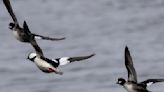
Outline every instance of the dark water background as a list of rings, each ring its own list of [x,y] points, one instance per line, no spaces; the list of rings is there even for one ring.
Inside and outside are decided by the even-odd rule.
[[[12,5],[20,23],[23,23],[23,19],[27,21],[32,32],[47,35],[58,37],[67,37],[66,40],[57,42],[45,41],[38,41],[44,52],[47,57],[52,58],[67,56],[86,55],[95,52],[96,56],[83,62],[73,63],[59,68],[65,72],[63,76],[52,74],[44,74],[31,62],[26,59],[28,53],[35,51],[30,45],[18,42],[11,33],[8,28],[8,24],[11,20],[1,0],[0,3],[0,67],[0,92],[126,92],[123,88],[115,84],[118,77],[123,77],[127,78],[127,73],[124,64],[124,49],[125,45],[128,45],[132,54],[135,67],[140,81],[142,81],[148,78],[164,78],[164,6],[164,0],[11,0]],[[154,92],[164,92],[164,83],[160,83],[147,88]]]

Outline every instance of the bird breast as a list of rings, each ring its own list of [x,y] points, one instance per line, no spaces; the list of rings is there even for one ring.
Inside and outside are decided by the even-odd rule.
[[[13,33],[17,40],[20,40],[20,35],[19,37],[18,31],[13,30]]]
[[[134,92],[133,85],[129,84],[125,84],[124,86],[127,91],[130,92]]]
[[[34,61],[34,62],[38,67],[39,68],[42,70],[46,70],[50,68],[54,69],[54,67],[50,64],[43,60],[39,58],[35,58]]]

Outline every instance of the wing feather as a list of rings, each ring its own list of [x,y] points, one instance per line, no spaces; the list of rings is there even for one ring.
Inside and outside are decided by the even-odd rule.
[[[4,5],[5,5],[8,12],[12,18],[15,23],[15,24],[19,24],[15,15],[12,8],[9,0],[3,0]]]
[[[125,52],[125,65],[128,72],[128,81],[138,82],[137,81],[137,74],[135,68],[134,69],[132,58],[129,51],[128,47],[126,45]]]

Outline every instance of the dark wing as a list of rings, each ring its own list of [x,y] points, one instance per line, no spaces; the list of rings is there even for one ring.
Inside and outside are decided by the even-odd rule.
[[[134,67],[133,64],[132,58],[129,51],[128,47],[126,45],[125,52],[125,65],[127,69],[128,73],[128,81],[132,81],[137,83],[137,75]]]
[[[35,37],[32,37],[31,33],[27,24],[25,20],[23,24],[24,32],[27,34],[25,35],[31,36],[31,38],[29,37],[31,45],[33,46],[37,54],[37,55],[42,56],[43,56],[43,54],[42,50],[39,46],[34,38]]]
[[[28,34],[30,33],[30,35],[33,35],[35,39],[39,38],[37,39],[50,40],[55,41],[60,40],[64,40],[65,38],[66,37],[60,38],[53,38],[40,35],[32,33],[31,33],[27,24],[26,21],[24,21],[23,26],[25,33],[29,33]]]
[[[70,62],[79,61],[91,58],[92,57],[96,55],[94,54],[90,54],[92,55],[84,56],[72,57],[71,57],[68,59]]]
[[[60,66],[61,65],[65,65],[69,63],[76,62],[74,61],[79,61],[83,60],[88,59],[94,56],[96,54],[92,54],[87,56],[83,56],[71,57],[64,57],[60,58],[52,59],[54,62],[58,62]]]
[[[34,48],[38,56],[39,55],[40,56],[44,56],[41,48],[40,48],[34,38],[30,43],[31,43],[31,44]]]
[[[140,83],[141,84],[145,86],[146,87],[158,82],[164,82],[164,79],[149,79],[147,80],[146,80]]]
[[[15,23],[15,24],[19,24],[18,23],[17,19],[14,13],[9,0],[3,0],[4,5],[5,5],[7,10],[11,16],[13,20]]]
[[[66,38],[64,37],[60,38],[56,38],[48,37],[36,34],[33,33],[34,37],[37,39],[49,40],[54,41],[64,40]]]
[[[30,34],[31,34],[31,33],[28,26],[26,21],[24,21],[23,25],[24,31],[25,33]]]

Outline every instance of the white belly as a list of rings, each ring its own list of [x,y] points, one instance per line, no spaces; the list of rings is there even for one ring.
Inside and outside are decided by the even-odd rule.
[[[13,31],[13,33],[16,39],[19,40],[20,40],[20,37],[17,31]]]
[[[50,68],[54,69],[54,67],[50,64],[39,58],[36,58],[34,63],[39,67],[37,68],[40,68],[42,70],[48,70]]]
[[[134,92],[133,87],[132,85],[126,84],[125,83],[124,88],[129,92]]]

